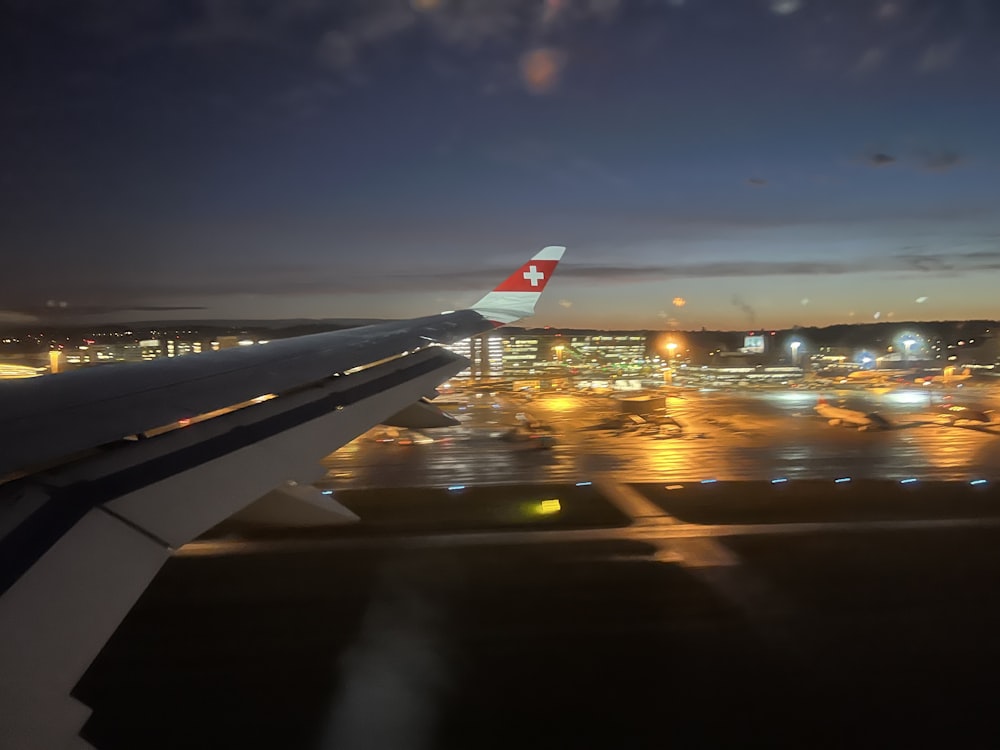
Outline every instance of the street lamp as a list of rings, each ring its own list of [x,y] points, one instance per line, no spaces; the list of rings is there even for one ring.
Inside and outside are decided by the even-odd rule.
[[[904,346],[904,361],[909,362],[909,356],[911,347],[916,343],[917,343],[915,339],[909,338],[902,342]]]
[[[554,347],[554,351],[556,352],[558,362],[561,362],[562,353],[565,347],[564,345],[560,344]]]
[[[798,352],[803,342],[796,340],[790,343],[790,347],[792,351],[793,359],[793,364],[798,365]]]

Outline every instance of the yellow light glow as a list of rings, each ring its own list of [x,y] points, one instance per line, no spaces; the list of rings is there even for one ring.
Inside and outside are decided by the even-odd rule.
[[[14,364],[0,364],[0,379],[17,379],[37,377],[42,374],[38,368],[24,365]]]
[[[577,405],[577,401],[573,397],[565,396],[559,396],[548,399],[546,402],[547,407],[557,411],[566,411],[574,409]]]
[[[547,515],[560,512],[561,508],[561,504],[559,499],[547,499],[541,501],[539,505],[539,513],[543,515]]]

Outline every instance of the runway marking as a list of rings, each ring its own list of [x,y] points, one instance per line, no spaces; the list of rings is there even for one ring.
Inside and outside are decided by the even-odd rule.
[[[235,554],[266,554],[288,552],[296,553],[309,550],[366,549],[389,547],[422,548],[470,547],[608,541],[650,541],[680,539],[719,538],[735,536],[802,535],[824,533],[842,533],[908,531],[1000,527],[1000,518],[961,518],[947,519],[810,522],[763,524],[730,524],[708,525],[670,522],[635,526],[591,529],[505,531],[410,534],[347,538],[260,540],[232,539],[194,541],[183,546],[174,555],[178,557],[221,556]]]
[[[594,484],[604,497],[634,522],[647,522],[652,519],[662,523],[676,523],[677,519],[667,513],[632,487],[616,481],[610,477],[604,476],[596,479]]]
[[[693,568],[712,567],[731,567],[741,565],[743,561],[733,552],[728,548],[714,539],[705,537],[700,538],[678,539],[669,541],[667,547],[680,557],[680,563],[685,567]]]

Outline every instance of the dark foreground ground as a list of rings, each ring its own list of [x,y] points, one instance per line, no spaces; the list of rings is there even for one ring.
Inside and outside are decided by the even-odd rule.
[[[739,486],[727,488],[695,509],[646,486],[644,495],[671,514],[634,523],[587,487],[563,499],[567,521],[551,521],[552,513],[532,514],[524,492],[514,493],[523,517],[503,512],[498,534],[482,535],[491,525],[469,512],[443,534],[432,533],[433,518],[415,523],[412,502],[442,509],[452,501],[417,495],[394,526],[389,496],[354,497],[355,505],[378,507],[384,533],[245,544],[181,556],[169,563],[80,684],[76,694],[95,709],[84,736],[101,748],[551,748],[712,747],[732,745],[823,747],[902,745],[987,746],[997,737],[995,708],[1000,698],[1000,525],[986,506],[1000,494],[922,493],[916,510],[890,485],[858,487],[850,502],[880,497],[878,513],[845,525],[842,511],[802,515],[788,493],[762,503],[763,485],[743,488],[760,515],[738,507]],[[714,531],[692,523],[747,525]],[[971,513],[981,517],[970,523],[953,519]],[[958,501],[969,513],[954,513]]]

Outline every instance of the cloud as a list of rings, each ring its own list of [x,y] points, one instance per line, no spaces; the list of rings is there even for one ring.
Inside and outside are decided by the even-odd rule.
[[[903,270],[911,270],[925,272],[936,272],[989,271],[1000,270],[1000,249],[963,252],[956,252],[936,254],[903,253],[893,257],[902,264]]]
[[[91,297],[59,308],[46,309],[44,304],[7,301],[8,314],[36,316],[43,318],[137,312],[193,311],[217,308],[234,299],[264,300],[283,297],[387,294],[411,294],[456,292],[481,293],[509,274],[509,264],[501,263],[461,269],[444,265],[427,265],[406,273],[385,272],[384,268],[348,267],[332,263],[315,265],[259,266],[248,264],[238,270],[206,268],[198,278],[154,276],[79,278],[74,291],[84,288]],[[1000,270],[1000,244],[994,240],[987,246],[964,252],[946,248],[936,253],[904,249],[893,254],[843,257],[835,256],[828,260],[739,259],[701,260],[634,265],[607,263],[586,264],[578,261],[561,264],[555,283],[568,298],[573,282],[589,285],[646,283],[678,279],[820,277],[897,273],[925,279]]]
[[[761,187],[767,185],[767,180],[761,178],[755,177],[751,177],[746,180],[746,184],[755,187]]]
[[[896,157],[880,152],[876,152],[866,157],[866,162],[870,165],[876,167],[886,166],[897,161]]]
[[[886,57],[886,51],[878,47],[871,47],[864,51],[851,69],[852,73],[862,74],[874,71],[880,68]]]
[[[36,320],[40,317],[51,318],[55,316],[64,316],[71,317],[81,315],[92,315],[125,312],[169,312],[206,310],[210,308],[203,306],[179,305],[150,305],[138,303],[132,304],[88,304],[76,305],[61,301],[55,305],[47,303],[43,306],[27,306],[17,311],[10,311],[8,314],[21,315],[31,320]]]
[[[321,36],[317,48],[317,56],[320,61],[335,70],[344,72],[356,67],[364,51],[368,48],[395,37],[415,26],[419,13],[406,5],[395,4],[389,5],[374,3],[375,11],[361,15],[341,27],[329,29]]]
[[[609,19],[616,15],[622,4],[622,0],[590,0],[587,7],[590,13],[600,18]]]
[[[956,150],[949,148],[929,148],[916,146],[907,148],[905,155],[901,158],[891,155],[883,151],[870,151],[860,158],[863,164],[876,168],[883,167],[898,163],[902,166],[937,172],[944,172],[961,165],[964,161],[962,155]]]
[[[918,156],[922,168],[926,170],[940,172],[947,171],[961,164],[963,162],[961,155],[954,151],[945,149],[940,151],[924,152]]]
[[[924,50],[915,67],[918,72],[929,73],[941,71],[952,67],[956,61],[962,47],[962,41],[956,38],[947,42],[929,44]]]
[[[325,33],[320,40],[317,50],[317,55],[320,61],[335,70],[345,71],[354,67],[358,61],[358,45],[349,35],[339,31],[332,30]]]
[[[0,323],[13,324],[25,324],[38,322],[38,316],[23,311],[13,310],[0,310]]]
[[[803,4],[801,0],[770,0],[770,10],[777,15],[790,15],[800,10]]]
[[[887,1],[879,4],[876,10],[875,17],[881,20],[891,20],[898,17],[901,12],[901,7],[897,2]]]
[[[520,30],[529,26],[534,4],[527,10],[522,3],[512,2],[508,0],[496,0],[488,3],[479,3],[467,2],[449,4],[439,12],[430,15],[431,29],[436,39],[448,45],[468,49],[477,49],[487,44],[511,39]]]

